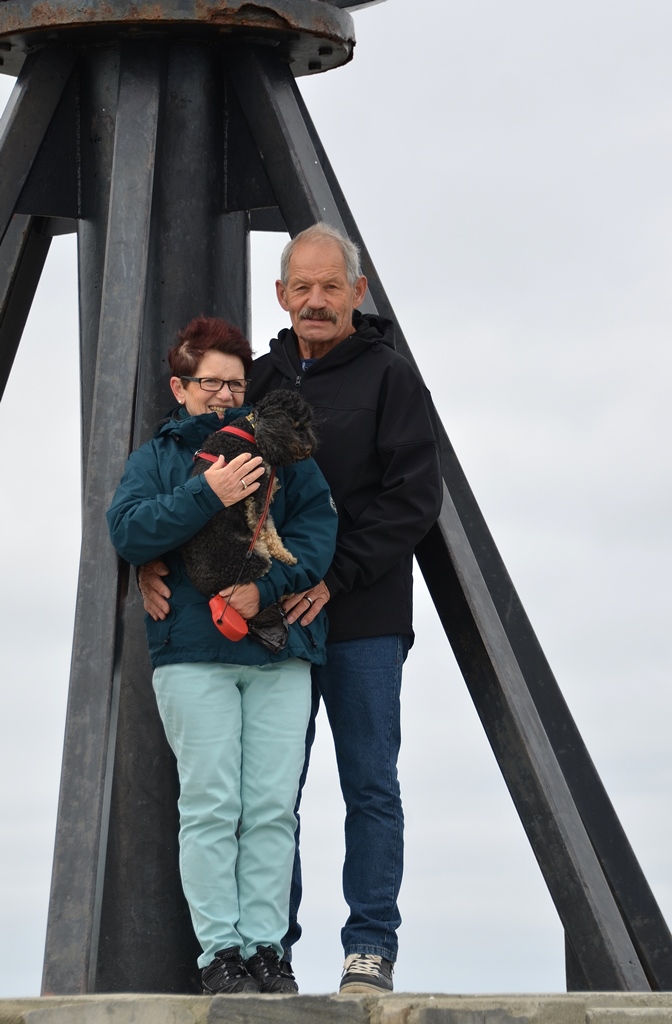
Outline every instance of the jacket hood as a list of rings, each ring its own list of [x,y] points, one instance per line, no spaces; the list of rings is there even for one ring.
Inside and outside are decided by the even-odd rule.
[[[380,345],[394,349],[394,324],[388,319],[372,314],[363,315],[356,310],[353,314],[353,325],[356,331],[338,344],[315,364],[311,369],[311,373],[350,362],[363,352]],[[285,374],[302,373],[299,355],[297,337],[292,327],[279,332],[278,337],[270,341],[270,352],[273,363]]]

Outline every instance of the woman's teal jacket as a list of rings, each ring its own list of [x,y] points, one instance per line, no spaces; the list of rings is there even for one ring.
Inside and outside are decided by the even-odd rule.
[[[193,456],[210,433],[250,409],[228,410],[223,421],[214,414],[172,419],[161,428],[155,437],[131,455],[107,515],[112,541],[120,556],[135,566],[161,556],[171,570],[165,581],[171,590],[171,612],[165,620],[156,622],[146,614],[145,618],[152,665],[157,666],[176,663],[210,661],[235,664],[258,665],[294,657],[324,664],[327,621],[323,610],[307,628],[292,624],[286,649],[276,656],[248,636],[237,642],[228,641],[213,624],[207,599],[193,587],[185,572],[179,549],[223,507],[203,475],[192,477]],[[262,608],[269,606],[283,595],[308,589],[323,578],[332,560],[336,540],[337,516],[326,481],[313,459],[277,471],[280,486],[270,510],[281,538],[298,560],[294,567],[273,560],[269,572],[257,581]]]

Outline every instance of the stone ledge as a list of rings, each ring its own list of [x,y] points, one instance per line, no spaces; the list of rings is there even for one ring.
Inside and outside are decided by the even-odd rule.
[[[230,996],[208,997],[134,994],[46,997],[9,1000],[0,1000],[0,1024],[661,1024],[672,1021],[672,993],[592,993],[509,995],[395,994],[386,996]]]

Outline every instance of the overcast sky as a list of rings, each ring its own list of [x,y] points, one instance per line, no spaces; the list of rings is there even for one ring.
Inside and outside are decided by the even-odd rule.
[[[355,14],[358,44],[350,66],[300,82],[314,121],[504,560],[664,913],[672,921],[671,686],[672,469],[669,460],[672,293],[672,7],[667,0],[392,0]],[[0,730],[0,997],[39,992],[77,573],[79,514],[77,318],[74,235],[55,241],[0,411],[0,468],[6,491],[0,510],[2,675]],[[430,600],[418,577],[415,646],[409,657],[403,691],[404,737],[401,773],[407,824],[407,853],[396,986],[399,991],[558,991],[564,988],[563,938],[560,924]],[[334,991],[340,971],[342,808],[326,723],[321,721],[319,756],[314,758],[304,806],[305,938],[294,954],[303,992]],[[258,354],[287,319],[273,299],[280,236],[254,236],[254,343]],[[1,80],[3,105],[12,80]]]

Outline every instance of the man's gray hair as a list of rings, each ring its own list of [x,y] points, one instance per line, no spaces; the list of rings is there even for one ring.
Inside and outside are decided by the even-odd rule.
[[[318,222],[296,235],[285,247],[281,256],[280,273],[282,284],[287,285],[289,277],[289,264],[294,251],[297,245],[303,242],[335,242],[341,249],[345,264],[347,279],[350,286],[354,286],[358,278],[362,276],[359,247],[336,229],[324,222]]]

